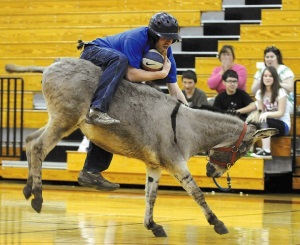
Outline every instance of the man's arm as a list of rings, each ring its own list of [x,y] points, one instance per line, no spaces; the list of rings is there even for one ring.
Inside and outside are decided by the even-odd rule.
[[[177,82],[175,83],[167,83],[168,88],[169,92],[170,95],[180,101],[187,105],[188,105],[188,103],[184,95],[180,89]]]
[[[168,74],[168,72],[164,70],[158,71],[147,71],[129,66],[127,70],[127,72],[125,76],[126,79],[131,82],[137,82],[150,81],[164,79]]]
[[[135,82],[137,82],[150,81],[163,79],[168,76],[169,72],[171,68],[171,64],[170,60],[166,57],[165,56],[164,64],[162,70],[158,71],[147,71],[142,69],[138,69],[133,67],[129,65],[126,72],[125,77],[128,81]]]

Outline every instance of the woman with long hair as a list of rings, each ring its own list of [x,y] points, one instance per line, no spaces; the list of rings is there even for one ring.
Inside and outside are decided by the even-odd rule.
[[[288,134],[291,126],[290,117],[287,100],[288,100],[288,95],[285,89],[281,87],[280,79],[277,71],[275,67],[271,66],[267,66],[264,70],[261,77],[260,85],[260,89],[256,93],[255,97],[256,99],[257,109],[261,110],[262,112],[259,119],[261,123],[263,128],[274,128],[278,129],[278,134],[275,136],[284,136]],[[261,157],[267,159],[272,158],[271,153],[271,138],[269,137],[262,140],[262,148],[257,152],[251,155],[257,157]]]

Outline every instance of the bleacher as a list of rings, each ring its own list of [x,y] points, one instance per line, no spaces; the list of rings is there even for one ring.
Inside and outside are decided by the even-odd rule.
[[[115,0],[111,1],[95,0],[60,0],[35,0],[31,1],[23,0],[5,0],[0,2],[1,12],[0,17],[1,35],[0,48],[0,77],[15,77],[16,74],[7,74],[4,69],[5,65],[9,63],[24,65],[48,66],[56,57],[79,57],[80,53],[76,48],[77,39],[88,40],[114,34],[140,26],[147,25],[151,16],[156,12],[165,11],[174,15],[178,20],[184,33],[192,29],[194,37],[184,34],[181,50],[174,47],[175,58],[179,64],[178,69],[195,69],[198,76],[197,86],[212,96],[216,94],[208,88],[206,82],[214,66],[220,65],[216,53],[223,44],[233,44],[238,62],[246,66],[248,73],[247,91],[250,92],[252,78],[256,70],[256,63],[264,60],[262,51],[266,46],[276,44],[283,52],[285,64],[292,68],[298,78],[300,77],[297,65],[300,58],[299,40],[295,37],[299,30],[299,3],[295,0],[282,0],[282,9],[277,5],[261,10],[261,20],[257,25],[255,20],[250,23],[240,23],[240,36],[232,36],[224,35],[214,42],[215,36],[209,42],[215,44],[208,47],[204,46],[203,50],[210,49],[209,54],[198,50],[189,50],[199,45],[190,45],[191,40],[198,42],[198,32],[209,33],[215,28],[208,22],[207,26],[213,29],[206,29],[205,24],[202,20],[202,14],[221,12],[224,8],[221,0],[213,1],[174,1],[170,0],[154,3],[148,0],[140,2],[129,0]],[[24,128],[30,131],[44,126],[48,119],[46,109],[36,108],[34,102],[35,96],[41,94],[41,74],[17,74],[24,79]],[[231,170],[233,188],[240,189],[264,190],[264,160],[244,157]],[[58,154],[66,154],[66,162],[55,163],[51,158],[44,164],[43,180],[75,181],[84,161],[85,153],[70,151],[71,148],[64,148],[64,152]],[[116,156],[110,168],[104,175],[110,180],[125,184],[145,184],[145,166],[134,159]],[[212,180],[206,177],[205,171],[206,157],[196,156],[190,160],[189,165],[192,173],[200,187],[214,188]],[[10,179],[27,179],[27,167],[24,161],[13,164],[6,160],[2,162],[0,170],[0,177]],[[283,146],[290,146],[284,153],[291,152],[291,137],[277,142],[276,146],[281,147],[273,152],[280,152]],[[297,163],[294,179],[294,189],[300,189],[300,163]],[[164,173],[160,184],[168,186],[179,185],[174,180]],[[178,72],[178,80],[180,86],[181,76]],[[226,183],[226,175],[220,182]],[[291,9],[291,3],[297,8]],[[5,126],[6,118],[2,118]]]
[[[247,88],[247,92],[251,94],[251,87],[254,75],[256,71],[257,63],[263,62],[263,52],[264,48],[271,45],[275,45],[282,51],[285,65],[289,66],[295,74],[295,79],[300,79],[300,73],[298,65],[300,60],[299,38],[297,34],[299,30],[300,11],[299,2],[282,1],[282,9],[262,10],[262,21],[258,24],[242,24],[240,28],[240,36],[239,40],[233,41],[222,40],[218,42],[219,48],[225,44],[233,45],[235,49],[236,63],[242,64],[246,66],[248,75]],[[281,166],[291,161],[292,147],[292,138],[294,127],[296,126],[297,137],[299,134],[299,123],[293,126],[293,117],[298,115],[292,115],[292,129],[288,137],[272,137],[272,141],[271,149],[273,157],[273,161],[268,164],[274,166],[274,157],[279,160],[279,168],[283,169],[287,166]],[[205,86],[213,68],[220,64],[219,60],[213,57],[198,57],[196,60],[196,71],[198,75],[198,87],[204,89],[211,97],[216,95]],[[296,190],[300,190],[300,162],[297,155],[294,169],[292,185],[292,189]],[[297,105],[300,104],[299,94],[300,89],[297,85]],[[293,10],[289,8],[294,4]],[[286,158],[286,162],[281,160]]]

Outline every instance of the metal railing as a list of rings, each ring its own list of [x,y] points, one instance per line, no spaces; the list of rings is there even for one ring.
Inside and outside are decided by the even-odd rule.
[[[297,124],[296,126],[297,120],[298,109],[297,104],[297,85],[300,80],[295,80],[294,83],[294,106],[293,123],[293,151],[292,162],[293,172],[295,172],[296,165],[297,147]]]
[[[2,77],[0,80],[0,157],[5,158],[21,158],[22,151],[23,145],[23,125],[24,95],[24,80],[21,78],[10,78]]]

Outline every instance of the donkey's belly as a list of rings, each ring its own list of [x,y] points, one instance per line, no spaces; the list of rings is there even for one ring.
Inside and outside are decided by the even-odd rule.
[[[144,144],[142,139],[137,140],[136,136],[124,131],[120,130],[113,130],[113,127],[108,126],[100,127],[94,126],[89,124],[85,124],[80,127],[83,133],[89,139],[95,144],[105,150],[114,154],[119,154],[127,157],[136,158],[146,162],[157,162],[157,158],[156,153],[152,151],[150,147],[146,144]]]

